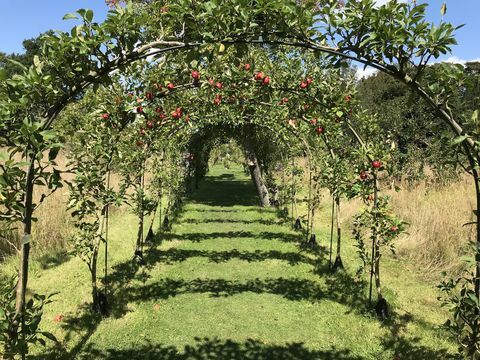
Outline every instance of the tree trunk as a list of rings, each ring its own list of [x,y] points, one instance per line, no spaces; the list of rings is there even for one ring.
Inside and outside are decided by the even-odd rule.
[[[18,340],[18,329],[20,325],[23,338],[25,339],[25,320],[24,316],[25,312],[25,308],[26,292],[28,280],[29,258],[32,225],[33,205],[34,175],[35,170],[34,163],[35,154],[31,155],[30,164],[26,174],[26,180],[24,204],[24,211],[23,222],[24,232],[20,252],[20,265],[18,273],[18,278],[16,294],[15,319],[13,323],[13,327],[10,335],[14,338],[10,339],[14,342]],[[22,360],[26,355],[22,353]]]
[[[373,277],[376,270],[376,260],[378,256],[377,251],[378,232],[377,225],[377,217],[376,213],[378,206],[378,181],[376,171],[373,175],[374,177],[374,200],[373,207],[375,211],[374,218],[374,227],[372,235],[372,250],[370,276],[369,299],[370,304],[372,300]],[[378,280],[375,275],[376,282]],[[379,277],[378,281],[380,281]]]
[[[330,242],[329,259],[330,269],[334,268],[333,267],[332,259],[333,247],[333,237],[334,229],[335,209],[335,197],[332,196],[331,218],[330,237]]]
[[[375,282],[377,293],[377,302],[381,300],[383,298],[382,295],[380,277],[380,259],[381,255],[380,254],[380,248],[378,240],[378,238],[375,245],[375,265],[374,270]]]
[[[139,192],[139,196],[141,197],[139,200],[139,219],[136,244],[135,252],[135,256],[140,258],[141,261],[143,250],[143,234],[144,220],[143,199],[144,193],[143,195],[144,183],[144,175],[142,171],[142,175],[138,178],[138,182],[141,190]]]
[[[340,269],[344,269],[343,263],[341,257],[341,234],[340,213],[340,198],[338,195],[335,197],[336,211],[336,216],[337,238],[337,248],[336,257],[334,265],[334,270]]]
[[[478,302],[480,299],[480,181],[478,171],[474,166],[472,171],[475,183],[476,199],[477,210],[475,216],[476,214],[476,252],[475,256],[476,264],[476,276],[474,285],[475,295]],[[478,330],[480,324],[477,323],[475,327],[473,327],[472,332],[472,342],[477,344],[479,335]],[[478,309],[476,309],[475,314],[478,315]],[[472,358],[474,358],[478,355],[473,354]],[[477,162],[480,162],[477,158]]]
[[[244,144],[247,155],[247,160],[250,174],[253,182],[255,186],[260,199],[260,204],[262,207],[266,207],[270,206],[270,198],[268,190],[263,180],[262,173],[254,149],[251,139],[254,135],[253,125],[249,124],[245,126],[245,133]]]
[[[97,279],[97,272],[98,250],[98,246],[94,246],[94,247],[91,260],[90,269],[91,274],[92,296],[92,308],[95,312],[100,313],[101,309],[100,308],[98,292]]]
[[[260,200],[260,204],[262,207],[266,207],[270,206],[269,192],[265,184],[264,184],[260,168],[258,164],[257,158],[252,151],[249,155],[249,168],[251,176],[257,190]]]
[[[137,238],[136,245],[135,254],[140,254],[142,253],[142,249],[143,233],[144,222],[143,211],[139,216],[139,221],[138,225]]]
[[[311,200],[312,194],[312,171],[310,166],[309,168],[309,188],[308,197],[307,216],[307,227],[306,240],[308,243],[310,232],[311,210],[312,208]]]

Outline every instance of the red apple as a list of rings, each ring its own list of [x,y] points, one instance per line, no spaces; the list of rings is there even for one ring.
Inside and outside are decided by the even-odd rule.
[[[320,126],[318,126],[315,130],[318,135],[320,135],[324,133],[324,128]]]
[[[263,72],[259,71],[261,72],[259,72],[255,75],[255,79],[256,81],[260,81],[264,79],[265,76]]]
[[[375,161],[372,161],[372,167],[377,169],[381,167],[382,165],[383,164],[379,161],[377,160],[373,160]]]
[[[284,103],[288,103],[289,99],[285,97],[285,98],[282,99],[283,104]]]
[[[154,98],[154,94],[151,92],[147,92],[146,97],[148,100],[153,100]]]
[[[174,119],[180,119],[182,116],[181,109],[177,108],[177,110],[173,111],[171,114]],[[178,111],[179,110],[181,111]]]
[[[308,87],[308,83],[304,81],[303,80],[300,84],[300,88],[302,89],[306,89]]]
[[[167,86],[168,90],[172,90],[176,87],[175,86],[174,84],[170,82]]]
[[[368,178],[368,175],[366,171],[361,171],[360,174],[360,179],[363,180],[364,180]]]
[[[306,82],[309,86],[313,81],[314,80],[310,77],[307,77]]]
[[[209,83],[212,87],[214,84],[214,80],[213,79],[209,79]]]
[[[263,85],[269,85],[270,81],[271,80],[269,76],[265,76],[263,80]]]
[[[399,230],[397,226],[392,226],[390,230],[393,232],[397,232]]]
[[[149,129],[153,129],[154,127],[154,123],[151,121],[147,121],[146,125]]]
[[[137,109],[136,108],[138,114],[143,114],[144,110],[142,106],[138,106]]]
[[[248,63],[247,62],[244,66],[244,68],[247,72],[248,71],[251,69],[251,65]]]
[[[141,128],[139,132],[141,136],[145,136],[146,134],[145,129]]]
[[[215,86],[217,86],[215,87],[220,90],[224,87],[223,86],[221,82],[217,82]]]
[[[192,78],[195,80],[199,80],[200,76],[200,73],[198,71],[194,70],[191,73]]]
[[[101,118],[104,120],[108,120],[110,117],[111,116],[107,113],[105,113],[101,115]]]
[[[311,119],[310,122],[311,125],[316,125],[317,124],[317,120],[315,119]]]

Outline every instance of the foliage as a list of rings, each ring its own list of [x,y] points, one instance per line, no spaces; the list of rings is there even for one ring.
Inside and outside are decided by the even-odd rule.
[[[7,359],[14,359],[16,354],[28,354],[30,345],[39,345],[46,346],[46,340],[57,341],[54,335],[49,332],[42,331],[39,326],[42,318],[44,306],[52,302],[52,295],[47,296],[35,294],[25,305],[24,319],[24,323],[21,327],[16,329],[14,326],[16,316],[15,307],[15,290],[17,279],[15,276],[9,279],[1,280],[0,285],[0,347],[4,349],[4,354]],[[15,339],[14,343],[10,339]]]
[[[456,92],[468,83],[460,66],[442,64],[434,71],[427,71],[428,61],[447,53],[455,43],[453,25],[445,22],[435,25],[425,21],[426,4],[391,1],[379,7],[374,0],[317,2],[313,1],[278,0],[247,2],[240,0],[226,1],[179,2],[159,1],[128,1],[125,7],[113,5],[105,23],[96,23],[92,10],[82,9],[64,18],[78,22],[69,32],[60,32],[46,36],[41,52],[23,72],[0,82],[0,145],[8,149],[0,185],[1,218],[23,221],[28,239],[35,206],[32,199],[35,185],[47,186],[52,191],[61,185],[58,171],[49,170],[63,141],[51,127],[68,104],[81,99],[95,99],[90,103],[83,101],[86,110],[82,121],[70,123],[70,141],[81,140],[72,152],[76,161],[77,183],[72,189],[72,202],[83,236],[79,238],[80,253],[91,259],[92,283],[95,284],[96,258],[103,231],[102,224],[109,205],[121,201],[127,188],[132,185],[134,193],[130,200],[139,218],[139,239],[143,238],[143,217],[155,207],[143,207],[146,202],[143,181],[146,163],[154,151],[163,150],[168,180],[152,184],[168,184],[170,206],[176,208],[194,170],[199,178],[205,173],[209,149],[190,142],[194,135],[219,125],[227,126],[243,138],[246,151],[254,156],[252,142],[259,149],[258,161],[267,175],[285,157],[301,149],[309,153],[314,168],[322,162],[314,158],[332,156],[331,160],[322,164],[340,172],[337,180],[327,170],[326,183],[332,193],[365,194],[366,188],[351,182],[352,174],[349,169],[367,169],[365,164],[383,161],[388,172],[393,173],[393,155],[387,149],[391,139],[382,138],[384,128],[373,116],[361,111],[356,100],[351,73],[342,69],[350,59],[381,70],[415,91],[452,130],[457,137],[453,143],[458,155],[468,161],[460,165],[472,174],[478,187],[479,144],[478,113],[456,113]],[[372,226],[374,248],[390,242],[384,226],[394,222],[382,200],[377,202],[376,172],[374,208],[364,216],[372,221],[370,225],[358,219],[363,226]],[[126,180],[118,195],[108,186],[107,175],[114,166]],[[28,272],[21,270],[16,310],[25,298]],[[27,271],[29,244],[22,244],[21,269]],[[278,151],[278,144],[286,145],[288,150]],[[188,152],[189,143],[199,154]],[[315,180],[320,185],[320,173],[315,173]],[[47,151],[52,157],[41,162]],[[20,153],[26,162],[14,158]],[[312,204],[318,206],[316,195]]]
[[[440,283],[438,286],[442,293],[439,299],[444,307],[448,308],[452,314],[452,319],[447,320],[445,325],[456,338],[459,345],[459,354],[465,358],[476,359],[480,356],[480,343],[479,339],[480,333],[480,304],[476,294],[475,287],[478,280],[474,270],[465,270],[463,275],[453,279],[447,279]],[[469,262],[473,269],[474,263],[471,259]]]

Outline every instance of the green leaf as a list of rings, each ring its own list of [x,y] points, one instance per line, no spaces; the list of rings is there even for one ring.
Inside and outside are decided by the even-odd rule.
[[[52,341],[57,342],[57,339],[56,338],[52,333],[48,332],[42,332],[41,335],[42,335],[46,338]]]
[[[477,110],[475,110],[472,114],[471,119],[473,122],[477,122],[478,120],[479,111]]]
[[[52,130],[45,130],[40,133],[40,134],[43,138],[43,139],[47,141],[56,138],[56,132]]]
[[[20,62],[13,59],[6,59],[10,62],[18,66],[23,70],[26,71],[28,70],[26,66]]]
[[[444,2],[441,7],[441,10],[440,11],[442,16],[446,14],[447,10],[447,6],[445,2]]]
[[[36,68],[41,68],[42,64],[38,55],[35,55],[33,59],[34,64]]]
[[[470,137],[467,135],[463,135],[459,136],[454,139],[453,138],[452,145],[457,145],[461,143],[466,140],[466,139]]]
[[[79,19],[78,18],[74,13],[69,13],[65,15],[64,14],[63,20],[75,19]]]
[[[87,22],[92,22],[94,15],[93,11],[90,9],[88,9],[85,14],[85,20],[89,21]]]

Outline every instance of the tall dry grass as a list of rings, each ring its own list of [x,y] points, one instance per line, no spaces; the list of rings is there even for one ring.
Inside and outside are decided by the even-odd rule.
[[[32,226],[32,256],[35,258],[41,258],[47,256],[54,256],[55,254],[62,253],[70,249],[70,245],[69,241],[74,229],[71,215],[67,208],[69,197],[68,187],[66,185],[46,198],[34,213],[34,217],[37,219]],[[12,231],[4,231],[0,233],[0,261],[18,252],[23,231],[22,223],[18,223],[13,226]],[[64,172],[67,168],[68,160],[65,153],[60,153],[57,159],[58,168]],[[47,194],[42,187],[38,186],[34,188],[34,198],[37,202],[43,194]],[[112,174],[111,184],[115,189],[119,189],[120,177],[116,174]],[[70,173],[66,173],[61,177],[65,180],[71,181],[75,177]],[[111,213],[113,214],[118,210],[113,207]]]
[[[423,270],[425,274],[437,275],[443,270],[454,274],[463,268],[464,263],[461,259],[462,255],[472,255],[472,250],[469,244],[474,240],[474,226],[465,224],[474,220],[473,212],[475,208],[473,180],[466,176],[457,181],[448,185],[436,186],[427,181],[419,183],[412,187],[402,186],[398,193],[392,190],[382,191],[391,196],[391,203],[394,212],[405,221],[409,223],[406,234],[402,235],[397,242],[397,255],[408,259]],[[343,204],[342,210],[342,218],[345,225],[349,228],[353,216],[362,205],[360,201],[354,200]]]

